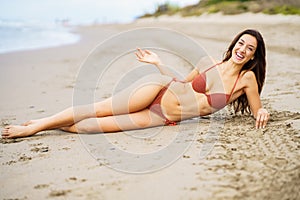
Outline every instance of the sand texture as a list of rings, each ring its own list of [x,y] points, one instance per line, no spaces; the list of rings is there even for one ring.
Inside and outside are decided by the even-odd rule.
[[[267,73],[266,84],[262,93],[263,104],[271,113],[271,120],[264,130],[256,130],[252,116],[230,115],[227,109],[220,113],[207,118],[187,120],[178,126],[149,128],[150,129],[103,135],[90,135],[82,137],[78,135],[55,130],[42,132],[32,137],[17,139],[0,139],[0,150],[0,199],[125,199],[152,199],[193,200],[250,199],[295,200],[300,198],[300,62],[300,17],[292,16],[271,16],[247,14],[225,17],[218,14],[195,18],[164,17],[139,20],[130,24],[118,24],[77,27],[76,31],[83,37],[79,43],[55,48],[0,54],[0,85],[1,93],[0,116],[1,128],[8,124],[19,124],[28,120],[51,115],[73,104],[73,90],[78,82],[89,83],[90,77],[78,80],[79,71],[91,50],[108,38],[123,31],[146,27],[167,28],[185,34],[203,46],[209,55],[219,60],[234,36],[245,28],[254,28],[259,30],[265,38],[267,49]],[[95,99],[99,100],[108,97],[115,86],[114,83],[128,73],[137,62],[134,56],[130,54],[116,61],[103,77],[104,82],[97,87]],[[129,45],[133,41],[127,40],[105,51],[89,60],[92,72],[99,68],[98,61],[114,54],[114,50]],[[171,58],[170,64],[184,75],[190,70],[187,63]],[[167,149],[169,151],[147,158],[147,154]],[[128,156],[131,152],[138,153],[132,157]],[[138,78],[134,71],[131,77]],[[157,40],[157,45],[165,43]]]

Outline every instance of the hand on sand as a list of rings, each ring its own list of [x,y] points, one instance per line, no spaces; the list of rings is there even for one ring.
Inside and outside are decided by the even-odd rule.
[[[258,111],[256,119],[256,126],[257,130],[259,128],[265,128],[266,125],[270,117],[270,115],[266,109],[262,108],[261,107]]]

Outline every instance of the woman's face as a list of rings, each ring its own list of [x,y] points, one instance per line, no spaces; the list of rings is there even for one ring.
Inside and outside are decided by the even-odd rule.
[[[254,58],[254,56],[257,46],[257,41],[255,37],[251,35],[247,34],[243,34],[245,35],[242,35],[235,45],[232,51],[232,56],[231,58],[234,63],[242,65],[246,64],[249,60]]]

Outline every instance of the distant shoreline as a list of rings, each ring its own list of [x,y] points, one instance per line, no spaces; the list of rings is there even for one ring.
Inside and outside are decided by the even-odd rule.
[[[78,43],[82,38],[82,34],[79,30],[83,30],[87,27],[97,27],[99,26],[104,27],[108,27],[117,25],[124,26],[128,26],[138,24],[149,24],[158,22],[165,23],[203,23],[224,24],[228,23],[233,24],[247,24],[250,26],[253,24],[263,24],[267,25],[281,24],[289,24],[300,25],[300,16],[296,15],[285,15],[279,14],[275,15],[271,15],[260,13],[246,13],[234,15],[225,15],[221,13],[215,13],[211,14],[204,14],[199,16],[195,16],[183,17],[179,15],[167,16],[169,15],[162,15],[158,17],[140,18],[136,19],[131,22],[122,23],[100,24],[80,25],[72,26],[66,29],[67,34],[72,35],[77,37],[77,39],[70,42],[65,41],[60,43],[50,44],[41,45],[37,47],[27,47],[16,49],[10,49],[6,51],[0,51],[0,55],[8,53],[14,53],[26,51],[39,50],[50,48],[54,48]]]
[[[201,22],[225,23],[229,22],[230,23],[249,23],[270,24],[285,23],[300,24],[300,16],[298,15],[284,15],[280,14],[272,15],[261,13],[253,13],[247,12],[245,13],[233,15],[225,15],[221,13],[205,14],[203,14],[199,16],[189,16],[185,17],[178,15],[173,15],[171,16],[167,15],[163,15],[156,17],[138,18],[140,19],[135,20],[135,22],[140,22],[163,21],[178,21]],[[241,16],[243,20],[243,21],[240,20]]]
[[[168,2],[158,5],[156,10],[152,13],[147,13],[139,18],[158,17],[163,15],[167,15],[171,16],[175,15],[179,15],[183,17],[192,16],[200,16],[204,14],[210,14],[221,13],[227,15],[231,15],[242,14],[247,12],[254,13],[260,13],[273,15],[277,14],[290,15],[296,15],[300,16],[300,2],[293,0],[278,0],[274,1],[264,0],[234,0],[236,1],[228,0],[202,0],[195,4],[183,7],[180,7],[174,4]]]

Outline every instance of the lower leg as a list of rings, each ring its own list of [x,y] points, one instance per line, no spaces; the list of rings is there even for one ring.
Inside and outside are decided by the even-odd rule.
[[[122,115],[102,117],[100,118],[90,118],[82,120],[70,126],[60,128],[61,130],[74,133],[106,133],[122,131],[130,130],[135,129],[139,129],[162,125],[164,124],[164,119],[153,113],[148,109],[144,109],[144,110],[134,113]]]
[[[68,108],[64,110],[63,111],[49,117],[38,120],[36,121],[38,122],[34,123],[39,130],[38,131],[53,129],[55,129],[72,125],[77,122],[87,118],[96,117],[96,113],[94,109],[94,104],[89,104],[91,105],[87,105],[72,107]]]
[[[36,120],[32,120],[26,123],[25,123],[21,126],[9,126],[5,127],[2,131],[2,137],[6,138],[10,138],[23,137],[33,135],[41,131],[55,129],[70,126],[77,122],[87,118],[94,117],[96,116],[93,105],[87,105],[85,106],[71,107],[63,111],[49,117],[44,118]]]
[[[45,130],[61,128],[64,130],[76,123],[84,119],[97,117],[100,118],[105,117],[111,115],[117,115],[135,112],[145,109],[153,100],[164,85],[170,82],[170,77],[158,76],[147,76],[126,89],[115,96],[104,101],[98,103],[85,106],[72,107],[52,116],[37,120],[33,120],[28,123],[26,123],[22,126],[7,126],[2,132],[2,137],[6,138],[10,138],[23,137],[33,135],[41,131]],[[75,129],[72,129],[71,132],[75,132]]]

